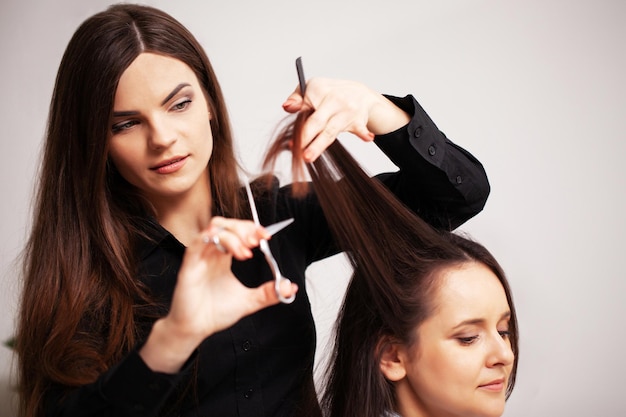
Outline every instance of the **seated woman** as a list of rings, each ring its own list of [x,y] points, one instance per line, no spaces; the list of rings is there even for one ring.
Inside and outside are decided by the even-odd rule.
[[[436,231],[404,206],[377,181],[370,179],[336,140],[316,162],[306,165],[322,207],[337,240],[348,255],[354,270],[336,325],[335,345],[323,386],[322,405],[324,414],[333,417],[355,416],[370,417],[499,416],[503,413],[504,405],[514,386],[518,352],[518,331],[515,311],[509,285],[500,265],[482,245],[453,233]],[[292,148],[294,155],[293,176],[303,180],[304,171],[298,144],[299,131],[306,116],[303,115],[280,136],[268,153],[265,166],[271,166],[280,150]]]
[[[501,268],[490,253],[480,244],[450,233],[446,238],[446,249],[431,258],[416,260],[418,268],[408,264],[398,265],[396,272],[379,275],[371,274],[364,268],[356,269],[343,303],[336,329],[336,341],[323,395],[323,405],[327,415],[335,417],[340,416],[502,416],[506,399],[513,389],[517,360],[517,343],[518,335],[514,309],[509,287]]]

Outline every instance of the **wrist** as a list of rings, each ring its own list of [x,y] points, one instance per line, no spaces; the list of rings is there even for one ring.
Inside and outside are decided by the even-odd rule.
[[[376,135],[383,135],[394,131],[408,124],[411,120],[409,114],[396,105],[383,95],[378,95],[379,99],[374,102],[370,109],[367,127],[369,131],[370,131]]]
[[[146,342],[139,351],[139,355],[144,361],[148,367],[154,371],[172,374],[179,372],[181,368],[201,342],[199,338],[192,335],[181,334],[175,326],[171,326],[166,317],[160,319],[155,322]]]

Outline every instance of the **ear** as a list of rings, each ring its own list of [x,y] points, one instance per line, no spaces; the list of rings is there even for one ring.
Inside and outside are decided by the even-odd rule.
[[[406,369],[402,360],[402,356],[400,352],[404,347],[400,342],[389,337],[383,337],[378,344],[378,350],[380,353],[380,361],[379,366],[381,371],[387,380],[394,382],[396,382],[402,379],[406,376]]]

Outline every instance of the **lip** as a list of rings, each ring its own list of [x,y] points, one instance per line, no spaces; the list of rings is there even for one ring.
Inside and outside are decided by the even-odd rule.
[[[185,164],[188,157],[188,156],[177,156],[163,160],[154,165],[149,169],[161,174],[169,174],[177,171],[182,168]]]
[[[505,384],[505,380],[504,378],[500,378],[489,382],[485,384],[480,385],[479,388],[483,389],[488,391],[499,392],[505,389],[506,385]]]

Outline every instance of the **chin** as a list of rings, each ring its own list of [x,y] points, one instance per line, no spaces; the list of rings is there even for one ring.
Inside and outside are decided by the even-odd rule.
[[[482,409],[480,413],[476,414],[477,417],[501,417],[504,412],[504,402],[500,403],[495,403],[490,404],[484,404]]]

